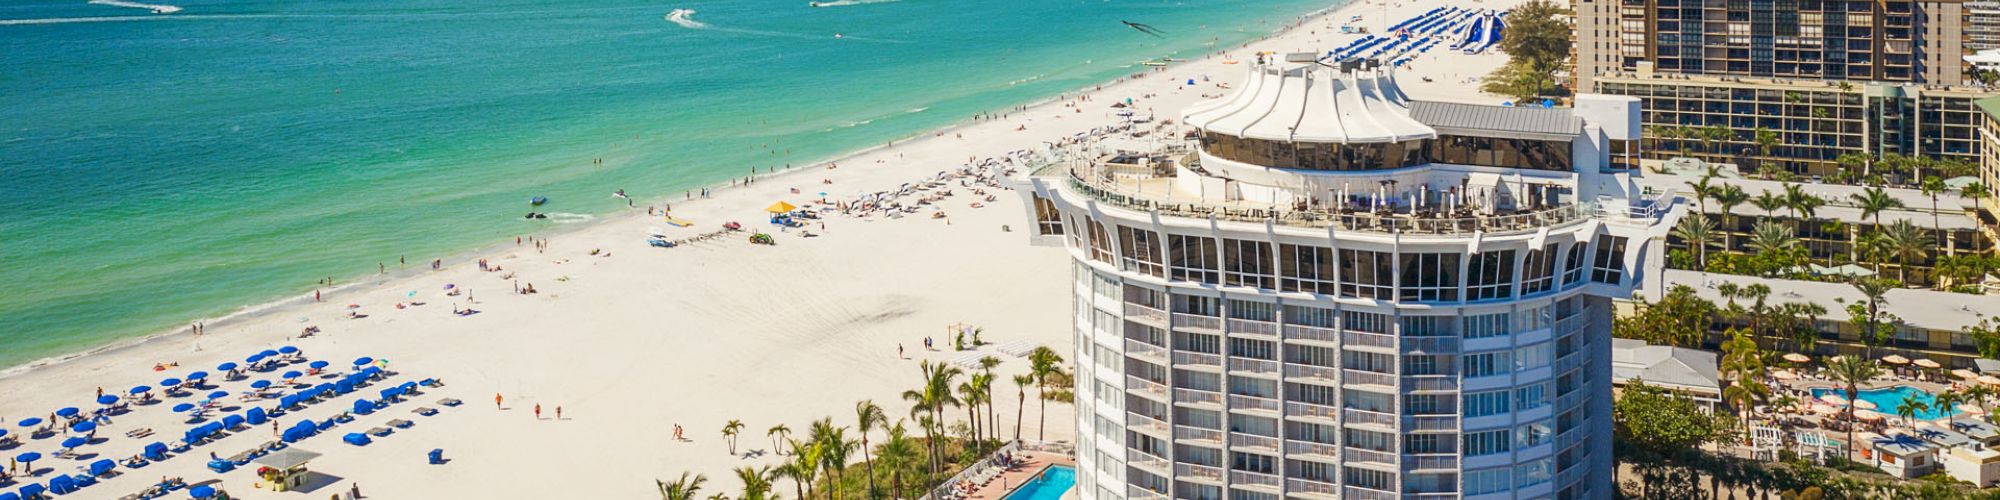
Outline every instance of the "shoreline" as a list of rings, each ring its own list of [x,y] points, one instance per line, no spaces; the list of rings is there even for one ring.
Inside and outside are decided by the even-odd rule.
[[[183,326],[113,341],[76,351],[47,356],[0,368],[0,382],[40,369],[144,346],[153,343],[195,336],[186,325],[201,323],[205,329],[211,326],[227,327],[310,306],[317,303],[297,294],[315,291],[310,289],[286,293],[270,299],[239,306],[229,313],[212,317],[196,317],[182,321]],[[932,129],[921,130],[891,141],[835,154],[830,158],[803,164],[796,168],[750,175],[753,180],[762,181],[843,162],[901,146],[912,146],[987,122],[974,118],[963,118]],[[1215,57],[1219,54],[1276,38],[1351,7],[1372,5],[1375,0],[1348,0],[1295,16],[1292,22],[1277,26],[1271,31],[1223,49],[1204,44],[1204,53],[1198,58],[1174,60],[1162,68],[1170,71]],[[980,113],[1029,113],[1063,103],[1067,97],[1088,94],[1151,73],[1151,68],[1134,63],[1126,66],[1134,71],[1118,77],[1041,97],[1005,111],[986,110]],[[408,268],[399,271],[375,275],[360,275],[337,281],[331,288],[319,289],[324,303],[332,301],[343,292],[356,292],[423,275],[426,271],[420,268]],[[612,224],[622,218],[647,216],[635,214],[636,204],[671,205],[674,200],[669,196],[634,201],[635,205],[622,213],[589,214],[593,218],[579,223],[550,226],[553,231],[533,235],[562,236]],[[496,241],[437,257],[447,266],[475,261],[480,255],[493,253],[506,247],[504,241]],[[741,191],[745,183],[719,183],[711,186],[695,186],[685,190],[709,189],[713,194]],[[704,198],[678,200],[687,203],[701,203]]]

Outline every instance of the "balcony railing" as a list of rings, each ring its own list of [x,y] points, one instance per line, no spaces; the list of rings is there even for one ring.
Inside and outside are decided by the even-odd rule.
[[[1279,364],[1273,361],[1232,357],[1228,361],[1230,371],[1235,371],[1264,374],[1271,374],[1275,375],[1279,370]]]
[[[1402,343],[1402,351],[1406,353],[1416,353],[1447,354],[1459,352],[1460,339],[1456,337],[1411,337],[1405,336]]]
[[[1223,400],[1222,395],[1216,392],[1199,390],[1176,388],[1174,391],[1174,398],[1177,403],[1221,405]]]
[[[1293,478],[1286,481],[1287,493],[1331,497],[1338,497],[1340,493],[1339,487],[1331,483]]]
[[[1279,449],[1279,440],[1275,438],[1239,433],[1230,433],[1230,445],[1233,447],[1255,449],[1267,451],[1271,453],[1277,453]]]
[[[1161,437],[1170,436],[1172,433],[1171,426],[1165,422],[1136,412],[1127,412],[1127,423],[1130,428],[1144,432],[1152,432]]]
[[[1412,391],[1431,392],[1457,390],[1459,386],[1458,382],[1454,377],[1446,376],[1409,376],[1403,378],[1405,389]]]
[[[1586,204],[1569,204],[1538,210],[1506,215],[1450,217],[1443,216],[1433,217],[1391,213],[1371,213],[1349,210],[1343,211],[1321,208],[1276,207],[1213,203],[1191,200],[1156,199],[1120,185],[1116,181],[1092,174],[1088,163],[1080,162],[1069,174],[1069,186],[1082,194],[1105,204],[1142,212],[1155,212],[1176,217],[1205,218],[1254,223],[1274,222],[1283,225],[1314,228],[1334,226],[1345,230],[1383,232],[1419,235],[1466,235],[1478,232],[1493,234],[1525,232],[1581,221],[1597,211]]]
[[[1342,490],[1342,498],[1349,500],[1398,500],[1398,496],[1394,493],[1383,491],[1352,486],[1345,486]]]
[[[1398,462],[1396,453],[1379,451],[1350,447],[1346,447],[1343,451],[1344,462],[1351,464],[1370,464],[1396,466]]]
[[[1286,454],[1291,455],[1310,455],[1322,457],[1329,459],[1339,459],[1339,446],[1313,442],[1289,440],[1286,443]]]
[[[1130,339],[1125,340],[1125,351],[1127,355],[1139,356],[1147,359],[1154,360],[1160,363],[1165,363],[1168,357],[1167,350],[1161,347]]]
[[[1433,415],[1425,415],[1423,416],[1408,416],[1404,418],[1405,425],[1403,431],[1452,431],[1460,429],[1458,416]]]
[[[1128,464],[1144,468],[1157,474],[1168,474],[1172,469],[1170,463],[1163,458],[1159,457],[1141,451],[1133,450],[1128,453]]]
[[[1296,339],[1317,341],[1333,343],[1339,341],[1339,332],[1333,329],[1301,325],[1284,325],[1285,336],[1290,339]]]
[[[1396,414],[1375,412],[1349,408],[1342,411],[1345,424],[1356,425],[1375,425],[1391,429],[1396,429],[1398,421]]]
[[[1175,473],[1176,479],[1188,479],[1209,481],[1218,484],[1222,483],[1222,469],[1214,467],[1176,462],[1175,467]]]
[[[1140,378],[1136,376],[1127,376],[1127,387],[1128,391],[1135,391],[1153,395],[1163,399],[1170,397],[1170,393],[1167,386]]]
[[[1172,317],[1175,329],[1201,329],[1215,331],[1220,331],[1221,319],[1217,317],[1178,313],[1172,313]]]
[[[1283,368],[1286,377],[1319,379],[1318,381],[1329,384],[1335,383],[1338,379],[1338,370],[1333,368],[1315,366],[1291,363],[1286,363]]]
[[[1396,348],[1396,337],[1392,335],[1347,331],[1341,334],[1344,346],[1367,347],[1386,349],[1392,350]]]
[[[1175,426],[1174,435],[1177,440],[1192,441],[1202,441],[1211,442],[1216,445],[1221,445],[1224,440],[1222,432],[1215,430],[1182,425],[1180,426]]]
[[[1281,481],[1279,477],[1274,475],[1249,472],[1245,471],[1230,471],[1230,475],[1232,486],[1238,485],[1249,486],[1263,486],[1275,488],[1281,487]]]
[[[1165,500],[1169,498],[1167,495],[1149,490],[1136,485],[1128,485],[1128,491],[1127,498],[1138,500]]]
[[[1195,352],[1191,351],[1177,351],[1173,353],[1173,362],[1178,365],[1201,366],[1219,367],[1223,365],[1220,355]]]
[[[1415,471],[1432,470],[1454,470],[1458,468],[1458,456],[1450,454],[1408,454],[1404,463],[1405,470]]]
[[[1361,370],[1346,369],[1342,371],[1342,383],[1350,385],[1374,385],[1393,389],[1397,384],[1395,375]]]
[[[1168,314],[1162,310],[1138,304],[1128,303],[1123,305],[1126,318],[1134,318],[1148,320],[1159,326],[1164,326],[1168,319]]]
[[[1334,407],[1308,403],[1294,402],[1285,402],[1287,414],[1333,420],[1338,419],[1339,409]]]
[[[1282,407],[1278,400],[1274,399],[1258,397],[1231,394],[1228,397],[1229,404],[1232,409],[1241,409],[1246,410],[1280,412]]]
[[[1232,318],[1227,320],[1230,333],[1238,333],[1267,336],[1275,336],[1277,333],[1277,325],[1271,322],[1250,320],[1236,319]]]

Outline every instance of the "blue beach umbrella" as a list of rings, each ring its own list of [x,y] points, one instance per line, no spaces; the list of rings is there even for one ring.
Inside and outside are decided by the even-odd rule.
[[[279,351],[267,349],[260,352],[259,355],[266,357],[274,357],[280,355]]]
[[[94,422],[88,421],[82,421],[70,427],[73,432],[88,433],[96,430],[97,426]]]
[[[323,360],[310,362],[308,366],[313,369],[323,369],[331,365],[329,362]]]
[[[371,363],[375,360],[369,357],[362,357],[354,360],[353,365],[358,366],[366,365]]]
[[[147,386],[142,385],[140,386],[136,386],[132,388],[127,392],[134,395],[143,394],[151,391],[153,387]]]
[[[212,392],[208,394],[208,399],[219,399],[228,396],[230,393],[227,391],[218,390]]]
[[[254,354],[245,358],[246,362],[252,363],[256,363],[266,358],[261,354]]]
[[[88,443],[88,438],[76,436],[63,440],[60,444],[62,448],[71,449],[81,446]]]
[[[7,431],[4,429],[0,429],[0,437],[5,437],[3,436],[7,435]]]
[[[173,378],[169,377],[171,378],[166,378],[160,381],[159,384],[164,387],[172,387],[181,385],[183,381],[177,378]]]
[[[99,397],[95,400],[102,405],[111,405],[117,403],[119,398],[114,395],[104,395]]]
[[[293,346],[284,346],[279,349],[279,353],[286,354],[292,354],[296,353],[300,350]]]
[[[254,389],[262,389],[270,387],[273,384],[267,380],[258,380],[251,383],[250,386]]]
[[[25,463],[29,463],[41,459],[42,455],[37,452],[26,452],[17,455],[16,460]]]
[[[40,418],[36,418],[32,417],[31,418],[23,419],[16,424],[21,427],[32,427],[40,424],[44,421]]]
[[[188,381],[204,380],[208,375],[208,373],[203,371],[197,371],[187,375],[186,377]]]
[[[219,364],[216,368],[219,372],[220,371],[226,372],[235,370],[239,365],[234,362],[227,362]]]
[[[65,417],[71,417],[76,415],[79,413],[79,409],[75,407],[66,407],[59,409],[55,412],[58,416]]]
[[[282,374],[280,378],[289,379],[294,379],[303,376],[303,373],[298,371],[287,371]]]
[[[189,490],[189,494],[191,498],[200,499],[205,499],[214,497],[216,493],[215,489],[210,486],[204,485],[202,486],[197,486]]]
[[[177,413],[181,412],[185,412],[193,409],[195,405],[188,403],[181,403],[171,408],[172,411]]]

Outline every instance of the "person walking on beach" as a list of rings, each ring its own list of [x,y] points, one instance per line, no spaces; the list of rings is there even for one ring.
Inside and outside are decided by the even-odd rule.
[[[495,395],[496,410],[502,409],[501,407],[503,399],[501,394],[497,393]]]
[[[557,420],[561,420],[563,411],[562,406],[558,405],[555,409],[555,415]]]
[[[898,355],[898,359],[907,359],[905,353],[904,348],[902,344],[898,343],[897,347]]]
[[[533,408],[534,415],[537,420],[541,420],[541,413],[542,409],[540,403],[536,403]]]

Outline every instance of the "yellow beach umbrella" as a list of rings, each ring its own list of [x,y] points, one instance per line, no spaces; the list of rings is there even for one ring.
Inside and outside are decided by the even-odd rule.
[[[1881,358],[1882,362],[1890,364],[1900,365],[1909,363],[1909,359],[1899,355],[1892,354]]]
[[[779,201],[766,208],[766,212],[777,213],[787,213],[797,208],[793,205],[783,201]]]

